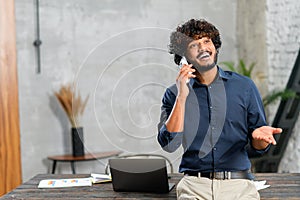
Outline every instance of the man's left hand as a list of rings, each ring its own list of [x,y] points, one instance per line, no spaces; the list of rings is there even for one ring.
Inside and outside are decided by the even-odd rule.
[[[276,134],[278,134],[282,132],[282,129],[280,128],[276,128],[269,126],[263,126],[258,128],[253,131],[252,136],[253,140],[256,140],[257,142],[261,141],[266,143],[276,145],[276,141],[273,135]]]

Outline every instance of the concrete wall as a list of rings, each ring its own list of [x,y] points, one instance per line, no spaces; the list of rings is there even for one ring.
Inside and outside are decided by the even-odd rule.
[[[81,122],[84,129],[86,151],[93,152],[112,150],[121,150],[127,153],[157,153],[166,155],[172,160],[177,168],[180,156],[180,151],[173,154],[163,153],[156,141],[156,125],[158,121],[161,98],[165,88],[174,82],[177,70],[167,50],[168,39],[170,32],[179,24],[190,18],[205,18],[213,23],[219,28],[223,42],[223,46],[221,50],[220,61],[237,59],[237,47],[235,34],[236,24],[236,1],[229,0],[219,1],[215,0],[207,1],[190,0],[186,1],[176,0],[130,0],[126,1],[118,0],[46,0],[40,1],[40,23],[42,44],[41,49],[41,74],[36,73],[36,57],[35,50],[32,44],[35,39],[35,9],[34,0],[15,0],[16,12],[19,84],[21,128],[21,142],[23,177],[24,181],[39,173],[47,173],[51,164],[46,158],[51,155],[71,153],[70,134],[70,125],[65,115],[53,94],[62,84],[74,81],[80,90],[82,96],[90,95],[88,104]],[[77,164],[77,173],[103,172],[107,160]],[[58,164],[58,173],[72,173],[68,164]]]
[[[267,76],[268,72],[267,53],[266,36],[266,28],[265,4],[266,4],[265,0],[238,0],[237,3],[237,32],[238,58],[243,60],[247,66],[254,62],[256,63],[252,73],[251,79],[252,78],[256,84],[262,96],[264,96],[267,94],[268,86]]]
[[[300,2],[297,0],[287,0],[283,1],[279,0],[267,0],[266,15],[267,22],[266,26],[267,34],[267,46],[269,70],[268,83],[269,81],[269,91],[276,89],[283,89],[286,85],[297,56],[300,46]],[[290,139],[284,156],[280,164],[279,169],[280,172],[300,172],[300,120],[298,119],[291,138]],[[269,108],[270,117],[271,121],[274,117],[278,106],[278,103]]]

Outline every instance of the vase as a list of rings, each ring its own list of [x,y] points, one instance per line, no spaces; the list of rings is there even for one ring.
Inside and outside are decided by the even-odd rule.
[[[83,127],[72,127],[71,131],[72,135],[72,146],[73,156],[83,156],[84,154],[84,144],[83,131]]]

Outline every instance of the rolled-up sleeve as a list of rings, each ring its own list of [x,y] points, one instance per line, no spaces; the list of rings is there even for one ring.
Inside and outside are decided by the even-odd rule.
[[[182,136],[183,136],[182,132],[169,132],[164,124],[159,131],[158,137],[158,141],[163,149],[164,150],[168,152],[173,152],[178,149],[181,145],[182,141]]]
[[[251,141],[247,147],[247,151],[249,158],[252,158],[261,156],[265,153],[270,149],[271,145],[268,145],[265,149],[259,150],[258,150],[253,147]]]
[[[166,127],[165,123],[167,120],[169,116],[172,111],[176,98],[176,95],[172,89],[168,88],[163,96],[161,110],[160,121],[158,125],[158,134],[157,138],[159,143],[163,149],[164,150],[168,152],[173,152],[181,146],[183,134],[182,132],[169,132]]]

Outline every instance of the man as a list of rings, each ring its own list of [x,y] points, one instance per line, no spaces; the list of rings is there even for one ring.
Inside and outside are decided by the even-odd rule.
[[[162,100],[161,117],[159,125],[158,140],[163,149],[169,152],[173,152],[182,144],[184,151],[179,169],[184,176],[177,186],[177,199],[237,199],[242,200],[259,199],[259,195],[252,181],[253,177],[250,171],[251,165],[248,155],[248,151],[262,154],[269,149],[270,144],[276,144],[273,134],[281,133],[281,129],[267,126],[261,98],[255,85],[250,79],[239,74],[223,70],[217,66],[217,59],[221,43],[219,31],[215,26],[204,20],[191,19],[182,25],[177,27],[176,31],[171,34],[169,47],[170,53],[174,55],[174,60],[177,66],[184,55],[189,64],[183,65],[178,74],[175,84],[167,89]]]

